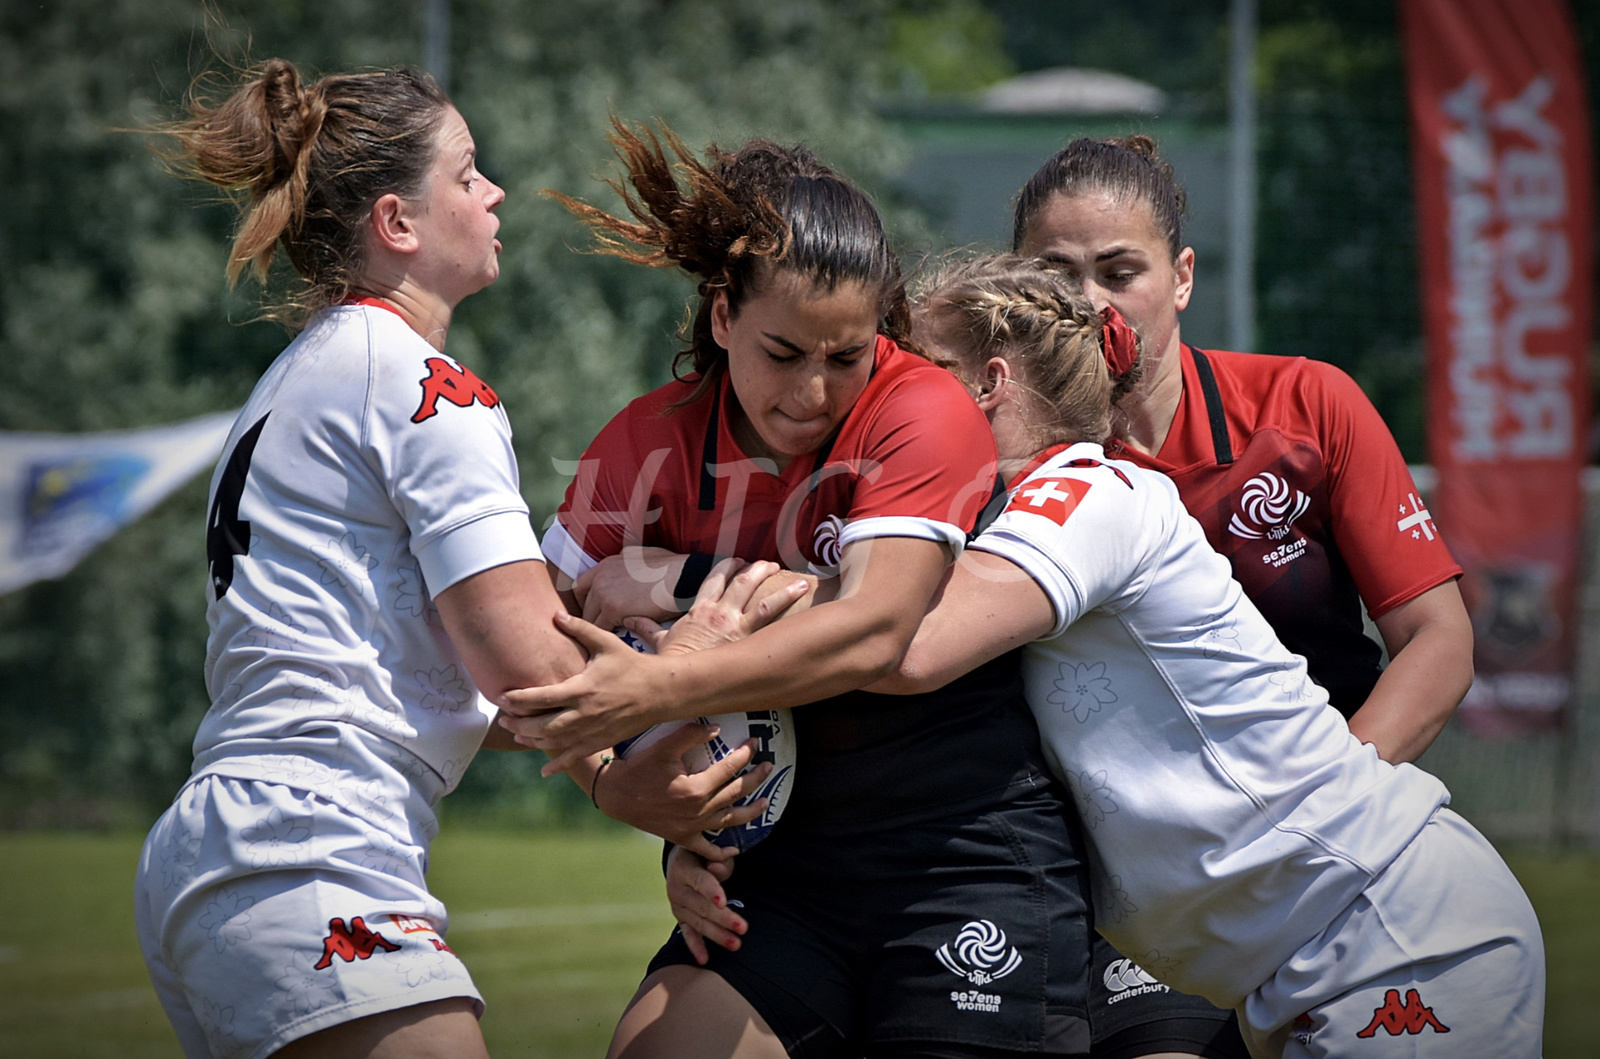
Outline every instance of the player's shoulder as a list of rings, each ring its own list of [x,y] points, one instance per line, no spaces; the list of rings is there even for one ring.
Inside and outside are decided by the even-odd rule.
[[[1212,366],[1223,402],[1230,415],[1248,423],[1251,431],[1270,428],[1311,440],[1321,439],[1353,417],[1361,422],[1376,415],[1369,398],[1349,374],[1335,364],[1306,357],[1214,351],[1203,351]]]
[[[1039,464],[1014,487],[1007,510],[1028,513],[1055,512],[1063,517],[1051,519],[1065,526],[1065,517],[1081,509],[1085,515],[1078,522],[1115,522],[1140,516],[1153,508],[1159,510],[1178,504],[1175,487],[1165,475],[1140,467],[1128,461],[1107,457],[1099,444],[1081,442],[1067,446]]]
[[[989,434],[987,423],[964,384],[949,370],[880,336],[873,376],[857,403],[853,416],[863,423],[920,424],[937,425],[940,431],[959,437],[963,431]]]
[[[1359,389],[1349,374],[1333,363],[1307,357],[1211,350],[1202,350],[1222,389],[1236,388],[1263,394],[1274,390],[1302,388],[1315,391]]]
[[[879,335],[875,355],[874,375],[868,389],[886,392],[893,390],[911,390],[921,393],[948,395],[958,395],[970,402],[970,398],[961,382],[950,370],[900,346],[887,337]]]
[[[720,388],[715,386],[691,400],[697,379],[692,377],[688,380],[675,380],[637,397],[618,411],[597,436],[596,441],[612,446],[651,449],[663,446],[683,447],[703,439],[709,418],[720,399]]]

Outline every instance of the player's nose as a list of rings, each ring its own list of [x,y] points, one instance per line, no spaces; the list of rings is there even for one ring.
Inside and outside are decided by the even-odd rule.
[[[808,372],[798,383],[793,396],[797,411],[802,411],[810,415],[817,415],[826,407],[826,381],[821,371]]]

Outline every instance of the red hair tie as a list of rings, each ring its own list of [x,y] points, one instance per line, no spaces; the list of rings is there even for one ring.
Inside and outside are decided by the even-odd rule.
[[[1108,304],[1101,310],[1102,328],[1102,349],[1107,364],[1113,378],[1119,378],[1131,371],[1138,358],[1137,336],[1135,332],[1116,308]]]

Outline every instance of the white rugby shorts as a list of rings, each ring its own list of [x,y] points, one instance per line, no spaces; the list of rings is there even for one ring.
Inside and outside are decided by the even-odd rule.
[[[135,889],[135,927],[156,991],[189,1058],[259,1059],[300,1037],[361,1017],[446,998],[468,997],[481,1013],[483,1003],[464,965],[445,944],[446,911],[425,888],[426,851],[307,791],[272,783],[206,774],[188,784],[150,832],[141,855]]]
[[[1268,1059],[1540,1059],[1545,993],[1544,950],[1538,920],[1522,888],[1493,847],[1459,815],[1442,807],[1412,842],[1327,929],[1301,949],[1239,1008],[1241,1029],[1254,1057]]]

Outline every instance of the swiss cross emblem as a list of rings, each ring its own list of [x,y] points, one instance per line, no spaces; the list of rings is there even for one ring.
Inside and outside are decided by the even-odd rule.
[[[1030,479],[1020,488],[1007,507],[1006,512],[1021,511],[1042,516],[1062,526],[1090,489],[1090,484],[1081,480],[1072,478]]]

